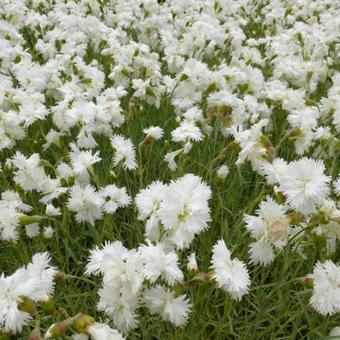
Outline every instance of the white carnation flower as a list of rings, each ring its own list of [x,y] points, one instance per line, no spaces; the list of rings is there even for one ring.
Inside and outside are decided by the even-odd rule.
[[[250,282],[248,271],[245,264],[241,261],[237,259],[231,259],[231,255],[225,244],[224,240],[220,240],[213,246],[213,253],[211,262],[212,264],[211,268],[214,270],[214,278],[217,282],[218,286],[227,292],[231,295],[233,299],[240,300],[247,293],[249,288]]]

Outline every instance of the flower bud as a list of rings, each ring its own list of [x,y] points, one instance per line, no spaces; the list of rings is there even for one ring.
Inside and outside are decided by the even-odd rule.
[[[34,329],[30,334],[28,338],[28,340],[41,340],[42,338],[39,330],[38,329]]]
[[[33,315],[36,313],[36,309],[34,303],[30,298],[23,296],[24,297],[20,297],[18,302],[17,306],[20,311],[28,313],[32,315]]]
[[[56,311],[55,304],[54,300],[50,298],[46,301],[44,301],[41,303],[41,307],[44,312],[49,315],[51,315],[55,314]]]
[[[52,324],[47,331],[45,335],[45,338],[53,338],[58,337],[64,334],[68,331],[72,324],[74,320],[75,319],[71,318],[66,320]]]
[[[313,279],[311,277],[307,276],[300,278],[299,280],[302,284],[308,288],[313,288]]]
[[[88,315],[82,314],[78,315],[74,321],[74,328],[80,333],[86,333],[89,326],[95,322],[94,318]]]
[[[22,213],[19,217],[19,223],[22,225],[26,225],[35,223],[39,223],[41,221],[45,218],[44,216],[36,215],[31,216],[23,214]]]

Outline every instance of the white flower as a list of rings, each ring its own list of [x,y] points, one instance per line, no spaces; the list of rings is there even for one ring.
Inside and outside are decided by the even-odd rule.
[[[163,319],[172,323],[176,326],[183,326],[187,322],[188,316],[191,310],[191,305],[185,296],[181,295],[177,297],[172,291],[161,286],[157,285],[156,287],[152,288],[146,290],[143,297],[146,305],[149,309],[152,314],[156,313],[161,315]]]
[[[230,132],[234,137],[236,142],[240,145],[241,149],[236,163],[237,165],[242,164],[247,160],[249,160],[254,170],[261,173],[261,167],[265,161],[264,157],[267,155],[268,151],[265,147],[262,140],[263,136],[262,129],[268,125],[268,119],[261,119],[257,124],[252,125],[250,129],[244,130],[241,127],[237,128],[236,127],[230,128]]]
[[[23,122],[23,120],[18,113],[12,110],[5,112],[0,109],[0,150],[13,147],[15,144],[15,140],[22,140],[25,135],[25,131],[22,126],[20,126]]]
[[[285,170],[280,177],[280,185],[279,189],[285,194],[288,203],[296,210],[304,215],[306,215],[315,212],[316,206],[323,204],[327,197],[330,190],[329,186],[330,178],[324,174],[325,167],[322,161],[307,158],[303,158],[297,161],[294,161],[288,164]]]
[[[241,261],[236,258],[232,260],[230,252],[227,248],[223,240],[219,240],[213,247],[213,253],[211,262],[214,273],[213,277],[217,282],[218,286],[227,292],[231,295],[233,299],[240,300],[247,293],[249,288],[250,282],[248,271],[245,264]]]
[[[329,260],[328,260],[323,263],[319,262],[314,267],[313,273],[308,276],[313,280],[313,294],[310,300],[310,302],[314,309],[318,311],[321,315],[331,315],[336,313],[340,311],[340,267]]]
[[[72,336],[72,340],[88,340],[89,338],[89,336],[85,334],[73,334]]]
[[[92,340],[124,340],[124,337],[116,330],[112,329],[109,325],[95,322],[95,323],[91,324],[87,329],[87,331],[90,335]]]
[[[131,202],[131,197],[127,194],[126,189],[125,187],[119,188],[116,185],[112,184],[110,185],[105,186],[107,187],[101,189],[99,193],[101,197],[105,198],[105,202],[103,206],[103,210],[107,213],[114,213],[119,208],[127,207]]]
[[[52,237],[54,233],[54,231],[52,227],[50,226],[46,227],[45,227],[43,232],[43,236],[47,239],[52,238]]]
[[[95,191],[95,188],[90,185],[85,186],[87,187],[82,187],[77,184],[72,187],[70,191],[70,197],[68,201],[67,206],[69,210],[76,213],[76,218],[77,222],[88,222],[93,225],[95,221],[101,218],[102,214],[102,207],[104,203],[104,199]]]
[[[24,155],[19,152],[17,152],[12,160],[13,167],[16,168],[14,178],[15,182],[19,184],[24,190],[29,191],[35,190],[40,191],[42,190],[42,186],[46,179],[46,175],[43,168],[40,164],[40,158],[39,154],[33,153],[30,157],[26,158]]]
[[[182,280],[183,278],[183,274],[178,264],[179,260],[177,255],[174,251],[170,251],[166,252],[163,245],[159,243],[160,244],[154,245],[150,244],[146,245],[142,245],[139,249],[141,256],[141,260],[143,264],[144,268],[143,267],[144,276],[153,283],[160,277],[166,281],[170,286]]]
[[[180,124],[178,128],[177,128],[171,132],[172,140],[176,142],[201,141],[203,139],[203,135],[200,130],[195,124],[194,122],[186,120],[183,120]]]
[[[155,140],[158,140],[162,138],[164,133],[163,129],[157,126],[151,126],[151,127],[144,129],[143,128],[143,132],[148,136],[145,137],[150,137]]]
[[[286,213],[287,208],[284,206],[277,203],[271,198],[267,196],[266,200],[262,201],[259,208],[256,212],[257,216],[245,215],[244,220],[246,224],[246,228],[250,232],[252,237],[256,239],[256,242],[250,244],[250,250],[251,258],[253,263],[260,263],[267,266],[274,258],[274,252],[269,250],[273,246],[280,249],[284,246],[288,237],[290,221]],[[264,254],[260,254],[262,250]]]
[[[287,163],[284,159],[280,158],[275,158],[272,163],[266,162],[262,164],[262,168],[266,178],[267,182],[272,185],[279,183],[280,178],[285,171],[286,167],[287,167]]]
[[[220,166],[217,170],[217,174],[218,178],[223,179],[225,179],[229,173],[230,171],[227,165],[224,165]]]
[[[9,241],[10,240],[17,240],[19,235],[19,221],[20,215],[24,212],[29,212],[31,209],[31,207],[23,203],[18,193],[11,191],[5,191],[1,194],[0,207],[0,235],[1,239]]]
[[[49,216],[54,217],[52,216],[57,216],[61,215],[61,209],[58,207],[54,207],[54,205],[52,204],[47,204],[46,207],[46,215]]]
[[[0,329],[14,334],[21,331],[26,321],[30,318],[30,314],[22,311],[18,310],[18,304],[21,300],[20,297],[25,297],[29,298],[35,302],[47,300],[53,293],[54,289],[53,279],[56,273],[56,269],[49,264],[50,258],[48,253],[39,253],[34,255],[31,263],[26,266],[19,269],[13,274],[7,277],[3,274],[0,275]]]
[[[121,162],[126,169],[133,170],[137,168],[136,155],[135,148],[132,142],[129,138],[125,138],[122,136],[118,135],[114,135],[111,139],[111,144],[114,150],[115,150],[114,157],[113,161],[115,166],[116,166]]]
[[[111,317],[116,328],[125,333],[131,329],[135,328],[138,324],[137,315],[136,311],[140,304],[139,292],[137,293],[134,292],[126,286],[122,285],[118,282],[113,281],[110,283],[104,283],[103,288],[98,291],[100,299],[97,306],[97,309],[104,312]]]
[[[112,243],[107,242],[102,248],[96,248],[91,251],[89,261],[86,267],[86,274],[103,275],[103,287],[98,292],[100,299],[97,307],[99,311],[103,311],[112,318],[115,325],[119,330],[125,332],[137,325],[137,318],[136,310],[139,306],[140,299],[139,298],[144,278],[140,255],[135,249],[129,250],[124,247],[120,241],[116,241]]]
[[[177,167],[177,162],[176,164],[175,157],[177,156],[182,152],[185,150],[182,148],[177,150],[176,150],[172,152],[167,153],[164,157],[165,162],[167,162],[170,170],[175,171]]]
[[[329,335],[329,337],[333,337],[333,339],[339,339],[340,337],[340,327],[334,327],[331,331]]]
[[[194,252],[190,254],[187,259],[188,263],[187,264],[187,269],[190,271],[198,271],[198,267],[196,259],[196,256]]]
[[[263,240],[259,240],[249,244],[249,252],[251,259],[252,262],[256,264],[257,263],[264,265],[264,266],[267,265],[273,261],[275,257],[274,249],[272,245],[269,243]]]
[[[141,287],[144,278],[143,273],[143,269],[141,265],[141,259],[140,254],[135,249],[129,250],[123,246],[119,240],[112,243],[108,242],[101,248],[97,247],[92,250],[91,249],[89,261],[86,267],[86,275],[93,274],[97,275],[102,273],[104,277],[104,282],[110,282],[115,281],[118,283],[122,283],[130,288],[133,293],[138,292]]]
[[[170,183],[168,187],[167,193],[164,198],[159,213],[159,217],[167,233],[167,239],[179,248],[184,248],[188,246],[196,235],[206,229],[210,220],[210,211],[208,201],[211,196],[211,188],[201,180],[201,178],[192,174],[187,174],[182,177]]]
[[[64,134],[63,132],[59,132],[51,128],[45,137],[46,142],[43,146],[43,149],[46,150],[50,145],[54,143],[58,145],[59,145],[59,140]]]
[[[167,185],[159,181],[153,181],[147,188],[143,189],[136,195],[135,199],[135,203],[138,209],[138,217],[140,220],[144,220],[148,218],[153,214],[158,212],[161,204],[165,197],[167,193]]]
[[[39,235],[40,232],[39,225],[38,223],[32,223],[34,224],[29,224],[25,225],[26,234],[29,238],[33,238]]]
[[[99,156],[99,151],[92,155],[91,151],[83,151],[79,150],[77,146],[75,144],[71,143],[71,147],[72,151],[70,153],[70,158],[74,174],[77,176],[83,176],[87,174],[87,170],[94,164],[102,160]]]
[[[167,191],[167,186],[159,181],[155,181],[146,188],[142,190],[136,195],[135,199],[135,203],[137,207],[138,211],[138,219],[142,220],[146,220],[146,224],[145,237],[153,241],[158,241],[160,234],[160,226],[159,211],[162,202],[166,195]]]

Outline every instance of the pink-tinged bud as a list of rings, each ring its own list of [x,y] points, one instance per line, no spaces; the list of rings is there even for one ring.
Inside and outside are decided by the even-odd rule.
[[[87,333],[87,330],[89,326],[95,322],[94,318],[88,315],[82,314],[80,314],[75,318],[73,327],[80,333]]]
[[[155,140],[152,136],[148,135],[139,143],[139,147],[141,148],[146,145],[151,143]]]
[[[39,330],[35,329],[30,333],[30,334],[28,338],[28,340],[41,340],[42,338]]]
[[[74,319],[72,318],[65,320],[51,325],[47,331],[45,335],[45,338],[49,339],[58,337],[66,333],[70,328],[73,323]]]
[[[313,282],[314,282],[312,278],[308,276],[304,276],[306,277],[301,277],[299,280],[302,284],[308,288],[313,288]]]
[[[209,273],[201,272],[197,274],[192,280],[193,281],[200,281],[206,283],[210,282],[212,275],[209,271]]]

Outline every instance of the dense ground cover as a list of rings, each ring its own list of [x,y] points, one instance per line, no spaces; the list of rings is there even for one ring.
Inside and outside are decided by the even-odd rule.
[[[77,1],[8,1],[0,2],[0,274],[0,339],[39,339],[45,336],[63,339],[235,339],[321,339],[340,334],[340,276],[338,239],[340,235],[340,187],[339,170],[340,93],[339,58],[340,6],[332,0],[304,1],[114,1],[85,0]]]

